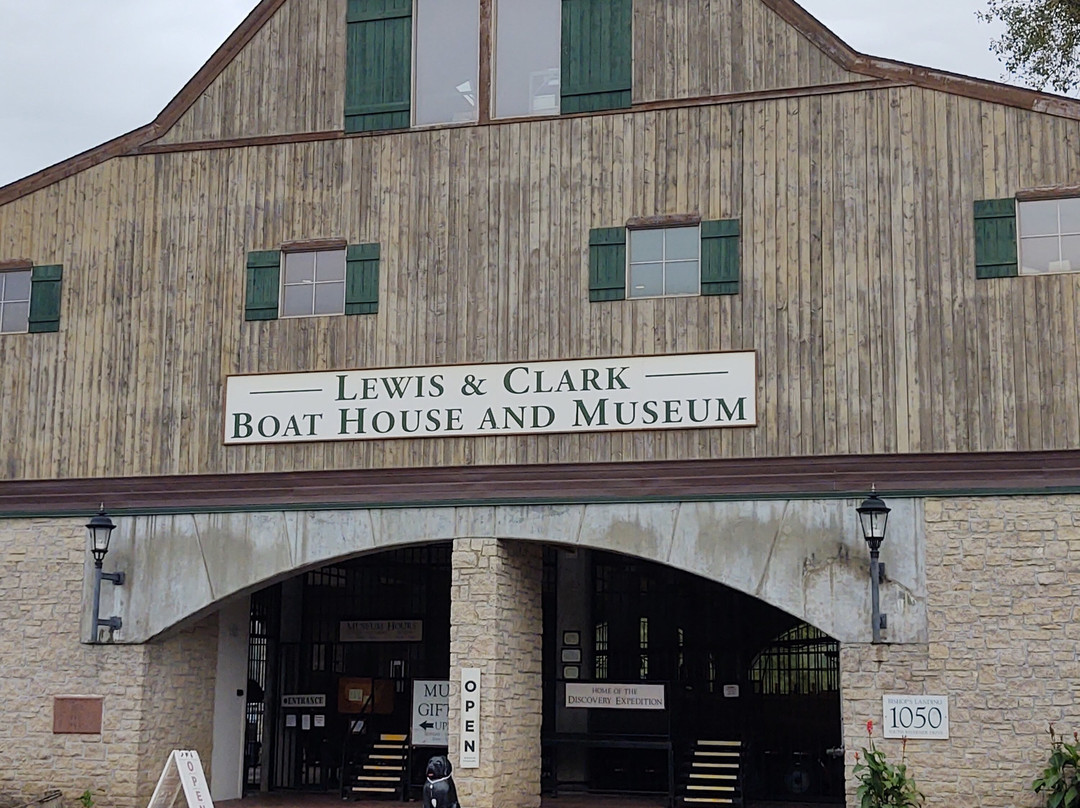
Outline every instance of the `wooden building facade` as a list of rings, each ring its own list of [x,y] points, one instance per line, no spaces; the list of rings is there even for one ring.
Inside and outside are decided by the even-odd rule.
[[[978,797],[984,805],[1012,805],[1035,775],[1044,723],[1080,721],[1061,693],[1080,684],[1080,662],[1051,627],[1018,616],[1075,602],[1080,515],[1080,102],[856,54],[791,0],[560,0],[535,4],[558,62],[529,72],[529,111],[500,114],[500,77],[513,75],[515,10],[484,0],[452,23],[476,30],[440,58],[468,57],[444,113],[430,21],[448,13],[445,0],[264,0],[152,124],[0,190],[0,415],[0,533],[36,548],[6,550],[4,611],[35,615],[32,628],[0,628],[6,686],[35,693],[23,711],[32,740],[61,760],[76,742],[41,723],[58,695],[105,693],[105,729],[81,737],[134,773],[103,785],[103,802],[128,807],[146,798],[156,754],[185,744],[217,756],[222,730],[161,706],[162,690],[181,694],[212,714],[223,709],[198,682],[222,677],[227,620],[217,610],[289,576],[396,541],[291,554],[264,564],[255,516],[266,513],[411,513],[426,526],[440,508],[535,508],[534,521],[555,520],[563,508],[714,503],[732,537],[728,556],[675,560],[611,529],[582,545],[670,565],[747,593],[807,621],[839,641],[846,791],[865,720],[881,720],[881,695],[946,695],[954,711],[952,738],[912,742],[931,804]],[[348,439],[305,439],[301,430],[245,435],[228,401],[231,376],[362,372],[399,378],[448,369],[586,361],[629,366],[652,357],[753,355],[754,418],[703,427],[682,411],[660,428],[520,430]],[[792,606],[734,574],[740,543],[756,541],[754,514],[778,501],[844,505],[874,485],[898,511],[911,536],[890,536],[915,582],[892,594],[911,607],[882,646],[869,642],[869,616],[816,618],[850,604]],[[93,572],[81,547],[81,521],[102,503],[121,526],[121,549],[146,572],[116,604],[130,629],[102,649],[79,596]],[[155,613],[154,590],[184,588],[188,556],[170,549],[180,516],[252,522],[214,532],[230,583],[169,601],[170,618]],[[457,566],[476,541],[544,543],[540,528],[470,532],[458,524],[401,541],[452,541]],[[27,753],[0,753],[0,791],[24,796],[41,786]],[[483,787],[459,770],[477,803],[496,804],[511,793],[500,763],[482,761]],[[1007,759],[990,780],[960,773],[991,728]],[[451,751],[458,740],[461,614],[451,605]],[[962,638],[973,613],[1006,635],[968,654]],[[689,233],[691,256],[648,256],[643,234],[663,234],[664,251]],[[522,740],[537,771],[524,797],[539,798],[540,726]],[[83,660],[38,677],[27,655]],[[1060,673],[1060,687],[1037,686],[1039,657]],[[817,560],[807,543],[799,579],[776,584],[800,589]],[[71,597],[43,598],[29,576],[40,575]],[[126,691],[115,682],[130,665],[141,671]],[[860,573],[854,605],[863,606],[870,578]],[[64,791],[82,790],[57,772]]]

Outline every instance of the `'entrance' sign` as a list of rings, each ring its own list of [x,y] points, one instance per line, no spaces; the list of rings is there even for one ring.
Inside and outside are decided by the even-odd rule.
[[[281,706],[287,708],[322,708],[326,706],[326,698],[325,694],[316,694],[302,695],[296,694],[294,695],[283,695],[282,698]]]
[[[663,685],[590,683],[576,683],[566,682],[565,707],[644,710],[665,710],[665,691]]]
[[[480,688],[481,670],[474,668],[461,669],[461,746],[459,758],[461,768],[480,768]]]
[[[236,376],[226,378],[224,443],[231,444],[398,438],[731,427],[756,425],[756,355],[752,351],[619,358]]]
[[[414,680],[411,737],[413,746],[430,746],[443,747],[448,746],[448,725],[450,682],[446,680]]]

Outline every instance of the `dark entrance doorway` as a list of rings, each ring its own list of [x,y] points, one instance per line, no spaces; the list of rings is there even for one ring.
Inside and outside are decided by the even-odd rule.
[[[728,798],[841,804],[844,800],[838,642],[795,617],[733,589],[675,569],[626,556],[597,551],[562,552],[550,548],[545,558],[545,771],[549,793],[574,788],[593,792],[665,793],[671,789],[688,802]],[[644,684],[663,687],[665,710],[578,708],[567,706],[566,689],[595,686],[598,693],[605,684]]]
[[[369,796],[357,790],[361,785],[377,797],[380,789],[401,793],[398,758],[403,760],[401,777],[408,781],[414,767],[406,741],[410,726],[412,679],[444,680],[449,678],[450,542],[391,551],[335,563],[264,589],[252,596],[246,745],[246,790],[348,791],[350,796]],[[439,750],[427,747],[425,757]]]

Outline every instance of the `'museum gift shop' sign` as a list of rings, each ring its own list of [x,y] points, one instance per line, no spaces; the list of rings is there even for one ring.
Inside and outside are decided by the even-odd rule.
[[[228,444],[448,436],[464,436],[752,426],[756,424],[756,369],[753,351],[626,358],[351,371],[233,376],[226,380],[224,439]]]

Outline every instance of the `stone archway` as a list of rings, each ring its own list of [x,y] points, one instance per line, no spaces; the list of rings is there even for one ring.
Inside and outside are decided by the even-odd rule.
[[[412,544],[460,539],[494,539],[561,544],[613,551],[669,565],[731,587],[780,608],[844,642],[869,642],[869,576],[865,550],[857,526],[853,500],[796,500],[619,503],[297,511],[151,516],[121,519],[109,562],[128,571],[128,586],[116,588],[114,610],[125,622],[118,642],[141,643],[177,625],[214,611],[220,604],[267,584],[338,559]],[[891,500],[890,536],[881,553],[889,575],[882,589],[882,609],[889,614],[889,642],[924,642],[927,638],[923,522],[920,500]],[[84,619],[84,638],[89,636],[89,619]]]

